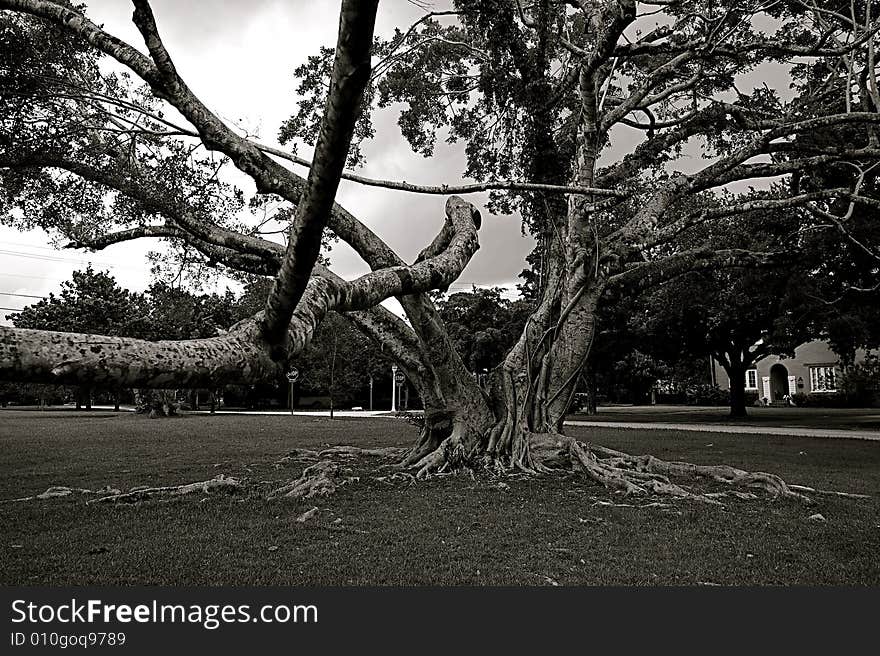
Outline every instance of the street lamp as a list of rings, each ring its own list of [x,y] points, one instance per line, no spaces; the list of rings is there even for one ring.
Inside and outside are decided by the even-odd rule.
[[[373,409],[373,392],[374,378],[371,372],[369,375],[369,409],[372,413]]]
[[[393,364],[391,368],[392,368],[392,404],[391,411],[396,413],[396,376],[398,368],[396,364]]]

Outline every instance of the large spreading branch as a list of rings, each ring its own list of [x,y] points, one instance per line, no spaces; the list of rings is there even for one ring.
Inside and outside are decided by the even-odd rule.
[[[323,231],[333,208],[336,193],[345,165],[363,94],[370,77],[370,56],[378,0],[344,0],[341,12],[339,33],[329,91],[305,191],[300,199],[290,228],[287,251],[266,303],[263,320],[263,333],[271,345],[280,343],[319,256]]]
[[[93,383],[116,387],[151,387],[155,388],[208,387],[276,379],[282,372],[281,365],[270,358],[259,342],[259,327],[256,321],[249,320],[237,325],[226,334],[214,338],[154,342],[130,338],[0,327],[0,379],[22,382],[83,384]]]
[[[283,364],[270,357],[261,336],[258,316],[239,323],[225,335],[210,339],[151,342],[129,338],[4,328],[0,329],[0,378],[30,382],[73,383],[92,383],[132,387],[196,387],[265,380],[277,377]],[[288,354],[298,353],[307,346],[317,327],[329,311],[369,311],[387,298],[424,292],[451,284],[460,274],[478,248],[476,231],[478,223],[473,206],[453,196],[447,203],[446,225],[441,233],[448,236],[437,253],[413,265],[379,270],[349,282],[330,275],[312,277],[287,326],[285,350]],[[405,362],[418,373],[419,363],[410,356]]]
[[[235,271],[245,272],[263,276],[273,276],[277,274],[284,251],[283,245],[265,240],[266,253],[260,256],[205,241],[170,223],[159,225],[142,226],[111,232],[92,238],[81,238],[65,245],[70,248],[82,248],[101,250],[112,245],[143,238],[165,238],[179,240],[182,244],[194,248],[213,263],[218,263]],[[380,304],[365,310],[352,310],[341,312],[341,316],[350,321],[377,344],[404,369],[409,379],[423,385],[426,377],[426,365],[419,357],[419,345],[414,332],[402,319]],[[314,276],[327,279],[338,286],[346,281],[318,262],[313,271]]]

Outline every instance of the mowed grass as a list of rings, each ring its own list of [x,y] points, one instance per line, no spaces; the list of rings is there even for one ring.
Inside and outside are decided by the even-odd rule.
[[[365,477],[326,499],[267,501],[255,494],[197,494],[136,504],[86,504],[87,495],[0,504],[0,583],[8,585],[136,584],[439,585],[752,584],[879,585],[880,577],[880,442],[575,428],[570,433],[616,448],[701,463],[723,463],[778,473],[791,482],[874,495],[869,501],[818,497],[814,507],[785,501],[728,501],[723,508],[679,501],[671,508],[602,506],[599,502],[632,503],[576,476],[507,479],[508,490],[489,477],[449,476],[411,485],[382,483]],[[0,500],[36,494],[55,484],[87,488],[180,484],[227,474],[259,482],[297,477],[303,465],[275,465],[291,449],[343,444],[366,446],[409,445],[416,430],[401,420],[252,416],[195,416],[160,421],[127,414],[0,411]],[[294,519],[314,505],[318,515],[303,524]],[[366,472],[374,463],[361,459],[351,465],[357,474]],[[817,511],[828,519],[823,523],[806,520]]]

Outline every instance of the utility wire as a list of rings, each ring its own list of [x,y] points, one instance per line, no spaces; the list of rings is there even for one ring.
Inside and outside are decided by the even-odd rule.
[[[12,256],[33,259],[42,261],[63,262],[78,264],[92,264],[99,267],[123,268],[133,270],[142,270],[142,267],[134,267],[103,260],[92,258],[71,258],[33,253],[26,253],[3,249],[0,249],[0,255]]]
[[[5,272],[0,272],[0,276],[20,277],[25,278],[30,278],[40,280],[45,280],[54,281],[54,279],[46,276],[40,276],[24,274]]]
[[[26,298],[40,299],[44,299],[47,297],[43,296],[33,295],[8,292],[4,292],[0,291],[0,295],[17,297]]]

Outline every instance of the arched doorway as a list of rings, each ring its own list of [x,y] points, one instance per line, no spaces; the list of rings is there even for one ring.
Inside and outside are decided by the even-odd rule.
[[[777,363],[772,366],[770,370],[770,382],[771,402],[782,401],[789,392],[788,371],[784,365]]]

